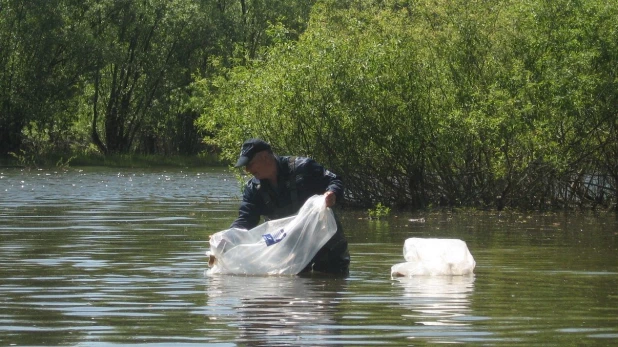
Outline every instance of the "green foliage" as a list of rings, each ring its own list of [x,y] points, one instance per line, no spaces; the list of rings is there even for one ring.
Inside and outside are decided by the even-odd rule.
[[[91,152],[94,144],[96,151],[107,155],[115,153],[176,154],[195,154],[205,149],[201,142],[204,134],[193,125],[198,115],[190,106],[192,92],[189,88],[195,77],[210,78],[219,71],[212,62],[217,61],[224,67],[239,65],[262,54],[264,46],[286,39],[295,39],[304,30],[312,1],[210,1],[188,0],[171,1],[157,0],[136,1],[92,0],[77,1],[67,0],[0,0],[0,129],[0,156],[23,149],[41,155],[51,152]],[[270,23],[276,23],[282,30],[266,32]],[[32,127],[43,137],[25,134]],[[33,150],[37,149],[46,148],[44,153]]]
[[[13,152],[9,152],[9,155],[13,157],[17,162],[18,166],[19,166],[30,169],[31,168],[38,167],[35,156],[31,154],[28,154],[25,150],[21,150],[17,153]]]
[[[278,151],[311,155],[345,177],[349,201],[371,206],[376,201],[386,201],[392,206],[424,207],[430,205],[514,206],[534,208],[570,205],[598,201],[606,205],[616,200],[616,99],[616,54],[618,5],[599,1],[424,1],[413,2],[324,1],[314,6],[308,28],[297,42],[285,41],[276,44],[251,65],[226,70],[221,78],[198,87],[207,100],[199,124],[212,135],[208,139],[222,148],[225,158],[232,160],[242,139],[257,136],[271,142]],[[586,178],[599,174],[605,184],[592,186]]]
[[[16,152],[21,147],[24,135],[23,130],[34,124],[40,129],[46,129],[50,142],[57,142],[67,127],[75,118],[75,104],[73,97],[79,93],[80,70],[85,58],[80,43],[84,42],[83,33],[80,28],[68,25],[67,14],[61,0],[51,0],[15,1],[3,0],[0,5],[0,87],[0,151],[2,155],[10,151]]]
[[[58,168],[65,169],[69,168],[71,161],[76,158],[76,156],[72,156],[66,159],[66,160],[62,157],[59,158],[55,165]]]
[[[391,211],[390,207],[385,206],[381,203],[379,203],[372,209],[368,209],[367,212],[370,220],[378,220],[389,216]]]
[[[615,206],[618,177],[618,70],[618,3],[598,0],[499,0],[426,0],[216,1],[16,0],[0,0],[0,157],[9,154],[25,163],[60,152],[65,157],[197,154],[201,150],[231,162],[244,138],[261,136],[282,153],[312,156],[346,179],[348,202],[373,207],[378,200],[390,206],[419,208],[444,205],[543,208],[550,206]]]

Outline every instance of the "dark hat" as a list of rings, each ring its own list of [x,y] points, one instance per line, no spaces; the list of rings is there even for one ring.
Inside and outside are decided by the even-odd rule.
[[[234,167],[238,167],[245,166],[250,162],[256,153],[266,150],[271,151],[271,146],[267,143],[259,139],[249,139],[243,143],[240,154],[240,156]]]

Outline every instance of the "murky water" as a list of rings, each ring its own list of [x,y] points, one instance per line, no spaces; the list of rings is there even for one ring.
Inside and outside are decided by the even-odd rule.
[[[97,346],[119,344],[243,346],[278,346],[425,345],[429,343],[457,343],[481,345],[612,345],[618,343],[618,221],[614,215],[579,213],[535,214],[459,213],[403,214],[381,221],[367,221],[360,212],[343,211],[339,212],[350,243],[352,262],[350,276],[344,279],[321,276],[285,277],[204,276],[208,234],[227,228],[235,216],[240,190],[232,174],[222,169],[151,171],[147,170],[86,168],[65,171],[0,169],[0,346],[70,345]],[[459,238],[466,241],[477,263],[474,277],[444,277],[390,279],[390,266],[403,261],[402,246],[407,237]],[[409,221],[424,217],[425,222]]]

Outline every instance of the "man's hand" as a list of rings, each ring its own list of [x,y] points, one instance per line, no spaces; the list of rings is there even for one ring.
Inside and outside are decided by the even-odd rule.
[[[331,191],[328,191],[324,193],[325,199],[326,207],[331,207],[335,205],[336,201],[336,197],[335,193]]]

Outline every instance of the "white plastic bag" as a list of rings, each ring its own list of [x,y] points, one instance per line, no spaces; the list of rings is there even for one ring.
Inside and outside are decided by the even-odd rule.
[[[465,242],[457,239],[438,239],[410,238],[405,241],[403,251],[406,262],[397,264],[391,267],[391,277],[398,277],[427,276],[452,275],[468,275],[472,274],[476,264],[472,255],[469,251]]]
[[[318,251],[335,233],[337,228],[332,210],[326,207],[324,195],[315,195],[307,200],[296,216],[268,221],[250,230],[245,230],[233,228],[215,233],[210,239],[211,269],[206,273],[211,274],[218,273],[252,275],[289,275],[296,274],[303,270]]]

